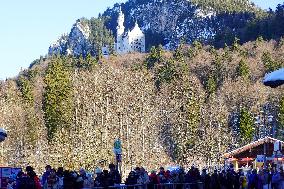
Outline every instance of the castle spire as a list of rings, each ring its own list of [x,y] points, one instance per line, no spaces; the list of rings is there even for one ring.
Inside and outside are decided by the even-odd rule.
[[[122,35],[124,32],[124,28],[125,30],[124,25],[124,15],[121,9],[121,5],[120,8],[120,9],[117,22],[118,23],[117,28],[117,33],[118,35]]]

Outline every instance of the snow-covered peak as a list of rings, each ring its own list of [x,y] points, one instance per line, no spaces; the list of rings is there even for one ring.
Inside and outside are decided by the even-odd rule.
[[[195,11],[195,15],[200,18],[211,18],[211,17],[216,15],[216,12],[212,11],[207,11],[200,9],[196,9]]]
[[[91,31],[89,25],[86,23],[79,21],[78,21],[73,25],[72,30],[79,30],[86,39],[88,39],[90,35]]]
[[[84,56],[91,51],[91,45],[89,39],[91,32],[90,28],[87,22],[82,21],[78,20],[73,26],[69,34],[65,34],[63,35],[49,47],[49,51],[48,53],[49,55],[56,54],[60,53],[60,54],[77,56],[84,55]]]
[[[68,35],[69,34],[65,33],[61,35],[57,40],[52,42],[50,46],[58,46],[63,43],[66,43],[67,41]]]

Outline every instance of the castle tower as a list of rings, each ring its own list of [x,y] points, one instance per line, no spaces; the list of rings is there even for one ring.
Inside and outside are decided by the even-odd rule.
[[[117,22],[118,24],[117,29],[116,27],[117,31],[117,36],[116,51],[117,53],[122,54],[124,51],[124,45],[123,36],[125,28],[124,25],[124,13],[123,15],[122,11],[120,6],[120,10]]]

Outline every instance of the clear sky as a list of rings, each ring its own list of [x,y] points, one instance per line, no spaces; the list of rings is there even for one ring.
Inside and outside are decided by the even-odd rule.
[[[0,79],[4,79],[8,77],[14,77],[23,68],[27,68],[32,61],[47,53],[49,45],[59,37],[62,33],[69,33],[72,26],[78,18],[84,17],[88,18],[95,17],[101,12],[102,13],[107,7],[111,7],[115,3],[120,2],[124,2],[125,0],[55,0],[8,0],[0,2],[0,58]],[[265,9],[270,7],[274,9],[278,3],[284,3],[284,0],[252,0],[256,4]]]

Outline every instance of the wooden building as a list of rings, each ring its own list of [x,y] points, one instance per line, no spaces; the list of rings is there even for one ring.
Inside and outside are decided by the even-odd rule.
[[[282,159],[282,154],[284,154],[284,148],[281,147],[284,146],[284,142],[270,137],[266,137],[261,139],[260,139],[244,146],[227,153],[224,154],[225,162],[226,163],[233,163],[236,169],[240,167],[246,167],[251,166],[256,167],[263,166],[265,162],[266,166],[273,164],[277,164],[282,163],[283,157]]]

